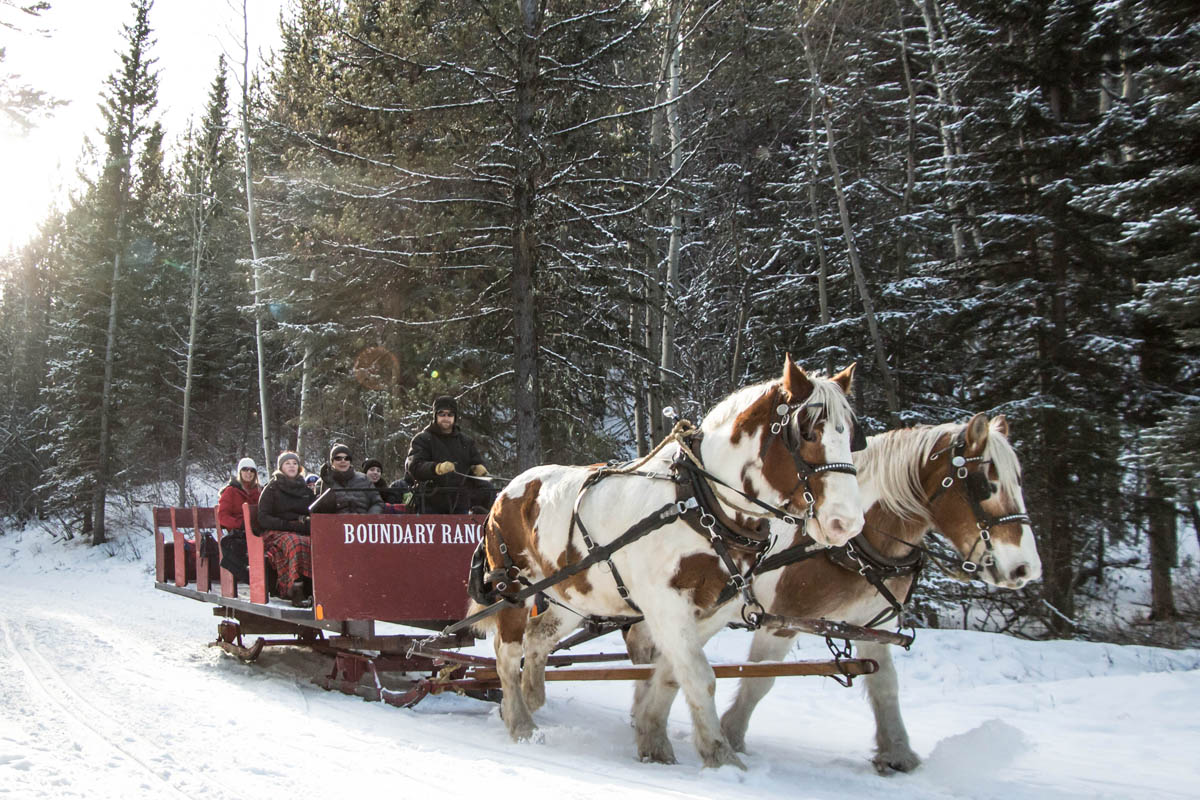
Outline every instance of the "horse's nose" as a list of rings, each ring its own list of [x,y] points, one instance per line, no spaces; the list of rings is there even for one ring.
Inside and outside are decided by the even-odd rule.
[[[1033,566],[1027,562],[1022,562],[1015,565],[1008,573],[1006,582],[1015,588],[1021,588],[1032,580],[1037,580],[1040,576],[1040,570],[1035,570]]]
[[[853,517],[839,514],[830,514],[824,523],[831,539],[841,542],[845,542],[857,535],[862,529],[864,522],[863,517],[859,515]]]

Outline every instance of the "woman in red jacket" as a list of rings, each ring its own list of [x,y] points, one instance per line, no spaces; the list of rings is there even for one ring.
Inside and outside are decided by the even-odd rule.
[[[220,495],[218,507],[218,519],[223,529],[230,531],[242,530],[244,526],[242,507],[245,503],[257,505],[261,492],[255,461],[248,457],[244,457],[238,463],[234,471],[234,478],[223,489]]]

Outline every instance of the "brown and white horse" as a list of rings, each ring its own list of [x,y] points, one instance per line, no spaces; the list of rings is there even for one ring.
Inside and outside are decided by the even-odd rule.
[[[1007,437],[1009,427],[1003,415],[988,421],[985,414],[977,414],[967,423],[898,429],[868,439],[868,448],[854,455],[861,494],[867,510],[863,535],[872,551],[892,562],[905,560],[930,528],[950,541],[976,576],[1001,588],[1018,589],[1041,576],[1041,563],[1023,501],[1020,462]],[[863,575],[823,557],[805,560],[760,575],[755,585],[760,601],[775,614],[867,624],[889,609],[890,604]],[[899,706],[897,676],[888,645],[862,642],[858,655],[878,661],[879,671],[865,680],[876,723],[877,753],[873,761],[878,772],[909,771],[921,762],[910,746]],[[736,751],[745,752],[745,733],[753,710],[773,685],[773,678],[742,679],[735,701],[722,717],[722,730]],[[775,661],[784,658],[796,633],[757,631],[748,657],[752,661]],[[883,581],[895,598],[905,599],[913,576],[907,575]]]
[[[721,731],[714,703],[715,677],[701,647],[740,612],[742,596],[718,605],[716,600],[731,579],[727,564],[710,543],[713,517],[705,513],[708,533],[679,517],[612,553],[610,561],[595,564],[546,590],[552,604],[530,625],[527,607],[508,608],[486,618],[476,629],[492,630],[503,694],[502,714],[513,740],[529,739],[535,727],[530,713],[543,703],[545,659],[562,634],[579,623],[581,617],[642,617],[657,646],[656,672],[683,690],[693,717],[696,745],[705,766],[742,765]],[[755,529],[766,515],[754,499],[788,515],[786,523],[805,526],[815,541],[836,547],[855,536],[863,526],[862,506],[851,460],[851,437],[855,422],[848,398],[854,366],[831,378],[807,375],[787,358],[781,379],[745,387],[725,399],[704,418],[692,449],[716,481],[708,480],[722,516],[744,530]],[[679,504],[681,444],[673,441],[640,465],[633,474],[614,474],[589,484],[597,468],[549,465],[530,469],[515,478],[495,500],[485,531],[485,550],[489,569],[508,568],[532,584],[584,558],[593,548],[605,546],[654,515]],[[635,712],[639,756],[644,760],[674,761],[666,731],[667,707],[645,704]],[[749,571],[757,554],[732,547],[725,551],[739,571]],[[631,602],[619,591],[622,581]]]

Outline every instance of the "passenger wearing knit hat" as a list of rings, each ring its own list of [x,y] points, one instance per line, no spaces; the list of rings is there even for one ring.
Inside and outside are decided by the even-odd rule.
[[[323,479],[317,491],[318,496],[324,495],[326,491],[333,489],[331,499],[322,503],[320,513],[341,513],[376,514],[382,511],[382,501],[377,491],[365,474],[355,470],[351,463],[352,453],[349,447],[341,442],[332,446],[329,453],[329,470],[327,474],[328,480]]]
[[[218,520],[224,530],[231,531],[244,529],[243,504],[257,505],[262,488],[258,480],[257,468],[254,460],[248,457],[243,457],[238,462],[234,470],[233,479],[222,489],[218,503]]]
[[[311,605],[311,584],[310,513],[309,508],[313,498],[300,472],[301,466],[298,455],[291,451],[283,451],[277,458],[277,470],[261,494],[257,510],[258,523],[264,531],[263,536],[264,554],[276,573],[275,593],[280,597],[288,598],[295,606],[306,607]]]
[[[278,455],[276,465],[276,469],[281,471],[285,461],[292,460],[296,461],[299,466],[300,464],[300,459],[297,453],[290,451],[284,451]]]
[[[361,467],[362,471],[377,489],[384,490],[388,488],[388,483],[382,479],[383,465],[381,461],[373,458],[363,460]],[[378,470],[373,474],[371,470]]]

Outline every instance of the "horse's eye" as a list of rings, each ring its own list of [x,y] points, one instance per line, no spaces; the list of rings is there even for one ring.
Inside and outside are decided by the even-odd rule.
[[[986,475],[980,472],[972,472],[967,479],[967,484],[970,492],[975,495],[977,499],[982,500],[991,496],[995,490],[995,485],[989,481]]]

